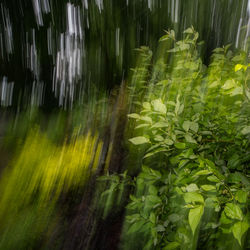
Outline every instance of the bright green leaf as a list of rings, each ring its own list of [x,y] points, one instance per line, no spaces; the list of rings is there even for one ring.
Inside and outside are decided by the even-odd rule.
[[[243,218],[243,214],[241,209],[237,204],[231,203],[227,203],[225,209],[224,208],[225,213],[229,218],[233,219],[242,220]]]
[[[152,118],[148,116],[141,116],[140,119],[147,122],[152,123]]]
[[[188,28],[182,33],[187,33],[191,34],[195,32],[194,31],[193,29],[189,27],[190,28]]]
[[[228,80],[227,80],[222,87],[222,89],[226,90],[236,87],[236,84],[234,80],[232,79]]]
[[[203,206],[198,206],[198,207],[190,209],[188,217],[188,220],[194,236],[195,232],[195,231],[197,227],[198,226],[202,216],[204,208]]]
[[[193,203],[195,202],[204,203],[204,199],[202,195],[198,193],[194,192],[189,192],[184,194],[184,199],[186,203]]]
[[[219,183],[220,181],[216,176],[212,175],[213,176],[208,176],[207,179],[212,182]]]
[[[158,122],[154,124],[153,124],[152,128],[159,128],[168,127],[168,123],[164,122]]]
[[[194,192],[199,190],[198,186],[194,183],[191,184],[186,187],[186,191],[189,192]]]
[[[149,102],[143,102],[143,108],[147,110],[151,110],[151,106]]]
[[[141,136],[137,136],[139,137],[135,137],[128,140],[135,145],[139,145],[143,144],[148,143],[150,142],[148,138]]]
[[[244,233],[248,230],[249,226],[247,222],[239,222],[235,223],[232,227],[232,231],[234,236],[238,241],[241,246],[241,239]]]
[[[211,191],[216,189],[216,187],[212,185],[201,185],[201,188],[205,191]]]
[[[207,170],[201,170],[197,172],[192,176],[206,175],[213,173]]]
[[[164,105],[161,99],[155,99],[157,100],[153,100],[152,103],[154,110],[164,114],[166,114],[166,110],[167,112],[166,108],[165,103]]]
[[[185,149],[186,145],[187,144],[183,143],[178,142],[174,144],[175,147],[179,149]]]
[[[247,126],[243,128],[241,132],[243,135],[249,134],[250,132],[250,126]]]
[[[190,121],[184,121],[183,125],[182,126],[185,131],[188,132],[188,131],[190,127]]]
[[[235,72],[236,72],[242,69],[243,67],[244,66],[240,64],[236,64],[238,65],[235,65]]]
[[[128,116],[129,118],[140,119],[140,115],[139,115],[135,113],[130,113],[132,114],[128,114]]]
[[[242,203],[246,203],[247,201],[247,197],[248,193],[247,192],[242,190],[238,190],[236,193],[235,198],[238,202]]]

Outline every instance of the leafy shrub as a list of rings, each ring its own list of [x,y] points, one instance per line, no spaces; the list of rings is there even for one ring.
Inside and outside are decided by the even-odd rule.
[[[215,49],[208,67],[203,64],[199,56],[201,43],[197,43],[198,34],[192,27],[184,31],[184,40],[176,41],[174,31],[170,31],[160,39],[160,43],[173,44],[172,48],[167,50],[156,59],[151,72],[151,76],[144,85],[144,93],[135,103],[135,112],[128,115],[131,120],[130,129],[135,130],[134,137],[128,140],[135,146],[131,150],[139,150],[141,146],[146,150],[143,157],[141,171],[135,179],[135,193],[130,196],[130,201],[127,207],[127,215],[124,227],[122,248],[127,249],[238,249],[243,248],[249,226],[249,215],[247,199],[250,189],[249,174],[248,169],[250,158],[249,144],[250,140],[250,99],[249,70],[246,64],[247,56],[245,52],[240,52],[235,55],[229,50],[230,46]]]

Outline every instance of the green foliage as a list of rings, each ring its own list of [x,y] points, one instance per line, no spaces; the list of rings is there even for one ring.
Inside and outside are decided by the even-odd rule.
[[[182,41],[176,41],[174,31],[170,31],[160,39],[160,43],[172,42],[173,48],[165,52],[171,56],[167,59],[168,65],[159,69],[157,62],[166,58],[165,54],[156,59],[156,65],[152,67],[152,78],[148,77],[148,84],[143,94],[137,99],[135,112],[128,115],[130,121],[129,125],[134,132],[134,137],[129,139],[137,150],[145,150],[141,171],[135,180],[135,194],[130,196],[131,200],[127,207],[127,214],[123,234],[123,249],[193,249],[198,248],[215,249],[239,249],[244,246],[244,241],[249,225],[249,214],[247,204],[247,199],[250,189],[248,166],[250,158],[249,147],[250,102],[249,81],[249,69],[240,70],[239,64],[244,66],[247,56],[243,51],[235,56],[228,46],[215,49],[208,67],[202,64],[199,54],[198,34],[192,27],[184,31],[184,37]]]
[[[75,188],[83,188],[88,179],[97,171],[103,146],[103,142],[99,138],[97,133],[93,135],[90,132],[84,136],[79,136],[76,141],[74,138],[60,146],[58,146],[50,141],[47,136],[37,129],[30,132],[24,142],[22,148],[6,169],[2,173],[0,184],[1,197],[0,198],[0,218],[1,222],[0,229],[0,249],[24,249],[33,248],[35,244],[40,239],[45,236],[47,229],[53,229],[56,217],[57,202],[62,194]]]

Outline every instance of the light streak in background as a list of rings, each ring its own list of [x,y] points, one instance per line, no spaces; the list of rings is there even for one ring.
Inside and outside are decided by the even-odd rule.
[[[21,1],[17,1],[21,17],[20,21],[22,25],[21,34],[12,28],[17,26],[16,16],[7,3],[1,2],[0,7],[0,58],[3,66],[1,77],[6,76],[12,80],[5,70],[5,64],[15,62],[17,51],[22,50],[22,65],[16,66],[24,70],[29,69],[32,73],[32,79],[28,79],[27,85],[20,91],[32,94],[34,81],[44,85],[43,92],[46,87],[46,95],[50,90],[56,98],[58,105],[65,109],[72,108],[74,103],[78,102],[86,89],[92,88],[92,84],[98,87],[102,85],[111,85],[120,84],[123,72],[129,72],[126,66],[130,60],[133,49],[142,45],[149,45],[154,44],[153,40],[158,39],[150,36],[154,22],[160,23],[160,18],[155,14],[163,8],[166,8],[165,28],[162,26],[161,31],[173,26],[177,34],[195,22],[202,39],[202,30],[204,25],[211,28],[210,37],[216,32],[212,45],[220,46],[228,40],[234,44],[236,48],[247,50],[248,46],[250,26],[250,0],[239,1],[235,6],[240,10],[233,13],[232,20],[228,25],[228,29],[224,29],[225,24],[221,15],[221,3],[214,0],[208,1],[204,9],[201,1],[193,0],[189,10],[185,7],[185,1],[175,0],[164,1],[160,0],[142,0],[134,1],[124,0],[124,7],[121,11],[121,17],[112,16],[112,22],[108,22],[108,11],[117,8],[115,1],[94,0],[96,1],[82,0],[79,4],[66,1],[32,0],[29,4],[33,13],[29,18],[25,12],[26,5]],[[211,11],[207,16],[208,20],[199,22],[200,15],[199,11],[206,9],[207,6]],[[123,23],[124,16],[133,19],[131,28]],[[103,82],[104,76],[107,71],[112,75],[106,79],[116,81],[111,83]],[[232,0],[227,2],[225,12],[229,14],[233,4]],[[26,25],[28,20],[34,18],[34,25]],[[43,106],[47,96],[44,96],[44,100],[35,102]],[[44,67],[46,67],[48,78],[44,80]],[[49,66],[44,66],[46,55],[49,61]],[[60,17],[57,16],[57,9],[59,5],[61,9]],[[145,10],[138,11],[138,6],[145,6]],[[90,43],[91,37],[95,37],[95,42]],[[29,99],[34,103],[34,97]],[[17,89],[15,83],[14,94]]]
[[[3,77],[3,79],[1,83],[0,84],[0,100],[1,106],[2,106],[6,107],[11,106],[12,102],[13,94],[14,82],[9,82],[8,84],[7,77]]]
[[[54,69],[53,82],[53,89],[55,96],[59,98],[59,106],[64,106],[65,108],[68,104],[71,108],[75,97],[75,87],[77,83],[82,80],[82,76],[84,53],[84,37],[82,29],[82,20],[80,7],[69,3],[67,5],[67,30],[65,33],[61,33],[60,36],[59,51],[57,51],[57,55],[56,64]],[[50,39],[51,36],[47,38]]]

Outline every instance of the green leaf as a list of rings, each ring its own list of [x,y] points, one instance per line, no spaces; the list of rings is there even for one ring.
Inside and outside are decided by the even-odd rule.
[[[211,83],[210,83],[208,87],[210,88],[214,88],[219,86],[220,84],[220,82],[219,81],[215,81]]]
[[[164,114],[166,114],[166,110],[167,112],[165,104],[164,105],[161,99],[157,99],[155,100],[154,100],[151,102],[153,106],[154,110]]]
[[[168,217],[169,221],[173,223],[175,223],[181,219],[181,217],[177,214],[173,213],[175,214],[170,214]]]
[[[174,144],[175,147],[179,149],[185,149],[186,145],[185,143],[178,142]]]
[[[242,69],[243,67],[244,66],[240,64],[236,64],[238,65],[235,65],[235,72],[236,72]]]
[[[164,122],[158,122],[154,124],[153,124],[152,128],[159,128],[168,127],[168,123]]]
[[[202,185],[201,188],[205,191],[209,191],[216,190],[216,187],[212,185]]]
[[[234,88],[231,90],[226,93],[230,95],[230,96],[243,95],[243,87],[241,86]]]
[[[151,106],[149,102],[143,102],[143,108],[147,110],[151,110]]]
[[[157,195],[158,191],[156,187],[152,185],[150,185],[149,188],[149,193],[152,195]]]
[[[156,195],[148,195],[147,197],[146,195],[146,200],[147,198],[150,202],[155,203],[161,203],[161,199]]]
[[[243,135],[249,134],[250,132],[250,126],[247,126],[243,128],[241,132]]]
[[[150,215],[149,219],[151,223],[152,222],[154,225],[156,221],[156,218],[155,213],[151,212]]]
[[[191,184],[186,187],[186,191],[189,192],[194,192],[199,190],[198,186],[194,183]]]
[[[241,247],[241,239],[245,232],[247,232],[247,231],[249,227],[248,223],[246,222],[239,222],[235,223],[232,227],[232,231],[234,236],[238,241]]]
[[[135,129],[137,129],[145,127],[149,127],[151,125],[149,124],[141,124],[135,127]]]
[[[222,89],[226,90],[236,87],[236,84],[234,80],[232,79],[228,80],[227,80],[222,87]]]
[[[174,103],[176,102],[171,101],[167,101],[167,104],[173,106],[177,105]]]
[[[190,127],[190,121],[184,121],[183,125],[182,126],[185,131],[188,132],[188,131]]]
[[[170,139],[166,139],[165,138],[164,143],[168,145],[173,145],[174,142]]]
[[[198,193],[194,192],[189,192],[184,194],[184,199],[186,203],[193,203],[195,202],[204,203],[204,199],[202,195]]]
[[[152,123],[152,118],[148,116],[141,116],[140,119],[141,120],[151,123]]]
[[[198,226],[202,216],[204,208],[204,206],[198,206],[198,207],[190,209],[188,217],[188,220],[194,236],[195,232],[195,231],[197,227]]]
[[[187,33],[191,34],[195,32],[194,31],[192,28],[190,28],[186,29],[183,33]]]
[[[190,45],[186,43],[185,44],[184,42],[180,44],[179,47],[180,51],[187,50],[191,49],[190,48]]]
[[[157,149],[153,151],[146,154],[143,158],[147,158],[161,152],[165,152],[168,151],[164,148],[159,148],[161,149]]]
[[[195,139],[194,139],[188,134],[186,134],[185,137],[185,139],[187,142],[196,144],[197,143]]]
[[[172,242],[168,244],[166,244],[168,245],[164,247],[163,250],[171,250],[175,249],[180,246],[180,243],[176,242]]]
[[[213,173],[207,170],[201,170],[197,172],[192,176],[194,176],[207,175]]]
[[[221,224],[227,224],[225,225],[230,224],[233,223],[231,222],[233,221],[226,216],[224,210],[221,214],[220,221]]]
[[[139,115],[135,113],[130,113],[132,114],[128,114],[128,117],[131,118],[136,119],[140,119],[140,115]]]
[[[156,135],[154,138],[155,141],[159,141],[160,142],[164,140],[164,138],[160,135]]]
[[[248,193],[247,192],[242,190],[238,190],[236,193],[235,198],[238,202],[242,203],[246,203],[247,201],[247,197]]]
[[[178,111],[178,115],[179,115],[183,112],[184,108],[184,104],[181,104]]]
[[[156,230],[158,232],[164,232],[165,231],[165,227],[162,225],[157,225]]]
[[[140,220],[136,222],[131,225],[128,230],[127,233],[130,234],[141,231],[142,228],[145,223],[145,222],[144,220]]]
[[[160,42],[165,41],[169,39],[169,35],[167,34],[163,36],[159,39]]]
[[[243,214],[241,208],[236,204],[231,203],[227,203],[225,209],[224,208],[225,213],[229,218],[233,219],[242,220],[243,218]]]
[[[128,140],[135,145],[139,145],[143,144],[148,143],[150,142],[148,138],[141,136],[137,136],[139,137],[135,137]]]
[[[198,123],[194,122],[190,122],[190,129],[196,133],[198,132],[199,127]]]
[[[216,176],[212,175],[213,176],[208,176],[207,179],[212,182],[219,183],[220,181]]]

